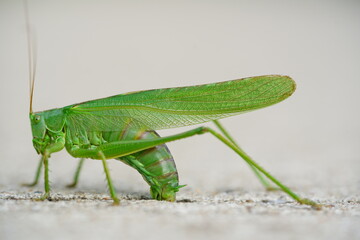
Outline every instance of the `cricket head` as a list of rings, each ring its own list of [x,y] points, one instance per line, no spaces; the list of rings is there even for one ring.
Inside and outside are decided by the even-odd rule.
[[[43,113],[39,112],[37,113],[30,113],[29,115],[32,133],[33,140],[33,145],[38,154],[43,152],[43,150],[48,143],[47,144],[46,137],[46,125]]]
[[[33,138],[39,139],[43,139],[45,136],[46,130],[46,126],[44,117],[42,113],[41,112],[39,113],[30,113],[29,115]]]
[[[32,139],[34,147],[38,153],[42,154],[47,146],[54,140],[54,136],[63,133],[64,130],[65,120],[64,110],[60,108],[61,109],[54,109],[48,110],[41,112],[34,112],[36,113],[30,112],[29,115],[33,139]]]

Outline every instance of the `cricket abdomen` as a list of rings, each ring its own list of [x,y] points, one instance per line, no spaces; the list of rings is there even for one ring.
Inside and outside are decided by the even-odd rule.
[[[128,156],[121,157],[120,160],[133,167],[142,175],[144,179],[150,186],[150,191],[153,198],[158,200],[162,200],[175,201],[176,197],[176,193],[179,189],[179,185],[178,174],[174,160],[169,150],[165,144],[158,146],[141,151]],[[138,139],[150,139],[159,137],[156,132],[152,131],[147,131],[142,133]],[[137,161],[142,166],[138,166]]]
[[[150,186],[150,192],[153,198],[159,200],[176,201],[176,193],[181,186],[179,186],[178,174],[173,157],[166,145],[162,144],[136,153],[118,158],[117,159],[136,169]],[[105,140],[109,142],[114,141],[129,140],[152,139],[159,138],[159,135],[154,131],[140,131],[129,124],[120,132],[116,133],[114,132],[108,135],[104,134],[103,136]]]

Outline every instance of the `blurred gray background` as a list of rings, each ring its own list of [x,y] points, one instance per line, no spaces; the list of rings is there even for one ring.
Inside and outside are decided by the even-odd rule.
[[[297,83],[297,90],[293,96],[280,104],[261,110],[229,118],[222,121],[243,148],[264,167],[286,184],[305,194],[325,199],[333,193],[341,197],[359,194],[360,184],[360,116],[359,111],[360,93],[360,1],[109,1],[82,0],[70,1],[47,1],[35,0],[29,2],[30,19],[36,34],[38,64],[34,100],[34,110],[39,111],[131,91],[201,84],[267,74],[282,74],[291,76]],[[27,49],[24,14],[22,1],[0,0],[0,102],[1,106],[0,131],[0,191],[27,191],[18,185],[33,179],[38,158],[32,146],[30,126],[28,118],[29,96]],[[168,144],[175,158],[179,172],[181,184],[188,184],[186,192],[262,191],[262,187],[242,160],[210,135],[204,135]],[[122,163],[110,161],[111,171],[114,182],[119,193],[148,192],[148,187],[137,173]],[[77,161],[63,151],[53,155],[50,162],[53,191],[61,191],[71,180]],[[78,190],[107,193],[101,163],[89,160],[84,166]],[[183,131],[190,128],[159,131],[162,136]],[[42,185],[33,189],[42,191]]]

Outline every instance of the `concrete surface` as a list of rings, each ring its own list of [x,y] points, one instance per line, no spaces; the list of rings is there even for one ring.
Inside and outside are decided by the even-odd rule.
[[[360,204],[359,195],[347,195],[323,193],[318,198],[316,194],[309,196],[315,200],[325,205],[321,210],[316,210],[309,207],[295,203],[281,193],[247,192],[238,191],[218,193],[199,193],[191,191],[179,194],[177,203],[161,202],[148,199],[148,195],[144,193],[132,193],[122,196],[121,206],[112,206],[108,196],[102,193],[89,193],[61,191],[53,195],[53,201],[38,202],[33,200],[41,195],[39,192],[23,191],[2,191],[0,195],[0,239],[137,239],[263,239],[360,239]]]
[[[28,112],[28,63],[22,1],[0,0],[0,239],[167,239],[360,239],[359,195],[360,191],[360,67],[360,1],[274,1],[204,0],[192,1],[42,0],[29,0],[30,18],[36,33],[38,58],[34,105],[34,110],[39,111],[131,91],[209,83],[245,77],[272,74],[290,75],[297,83],[297,90],[288,100],[271,107],[221,121],[240,144],[257,162],[285,184],[301,195],[323,203],[326,207],[319,211],[295,203],[281,192],[266,193],[246,165],[238,157],[215,139],[205,135],[168,144],[178,167],[181,183],[189,186],[180,190],[177,203],[149,201],[148,188],[137,172],[118,162],[109,161],[113,181],[119,195],[124,198],[120,207],[112,207],[108,196],[100,162],[86,161],[78,188],[70,191],[63,187],[70,182],[77,162],[64,151],[52,155],[50,162],[50,177],[55,201],[38,202],[31,200],[43,191],[42,184],[30,189],[20,187],[21,183],[32,180],[38,158],[32,146]],[[189,129],[182,128],[159,131],[163,136]]]

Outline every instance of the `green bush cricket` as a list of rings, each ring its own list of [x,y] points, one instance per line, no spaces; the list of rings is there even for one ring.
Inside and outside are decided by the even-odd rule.
[[[41,199],[50,199],[49,171],[48,162],[51,154],[60,151],[65,148],[71,156],[81,159],[76,172],[72,186],[76,185],[84,159],[88,158],[101,160],[106,177],[110,195],[115,205],[120,202],[115,191],[107,164],[107,160],[112,159],[120,160],[137,170],[149,185],[152,198],[159,200],[175,201],[177,191],[184,186],[179,185],[178,174],[173,158],[165,143],[186,138],[201,134],[209,133],[226,145],[246,161],[267,189],[271,189],[270,180],[282,190],[299,203],[314,206],[320,206],[313,201],[301,198],[271,175],[242,150],[218,120],[227,117],[273,105],[289,97],[295,90],[296,84],[289,76],[271,75],[252,77],[228,81],[195,86],[159,89],[127,93],[71,105],[65,107],[38,112],[33,112],[32,103],[34,90],[35,72],[35,63],[29,38],[29,24],[27,20],[28,32],[30,80],[30,105],[29,114],[33,137],[32,142],[36,151],[41,157],[33,185],[37,183],[43,164],[45,192]],[[177,134],[161,138],[154,130],[173,128],[192,125],[213,121],[220,132],[208,127],[200,127]]]

